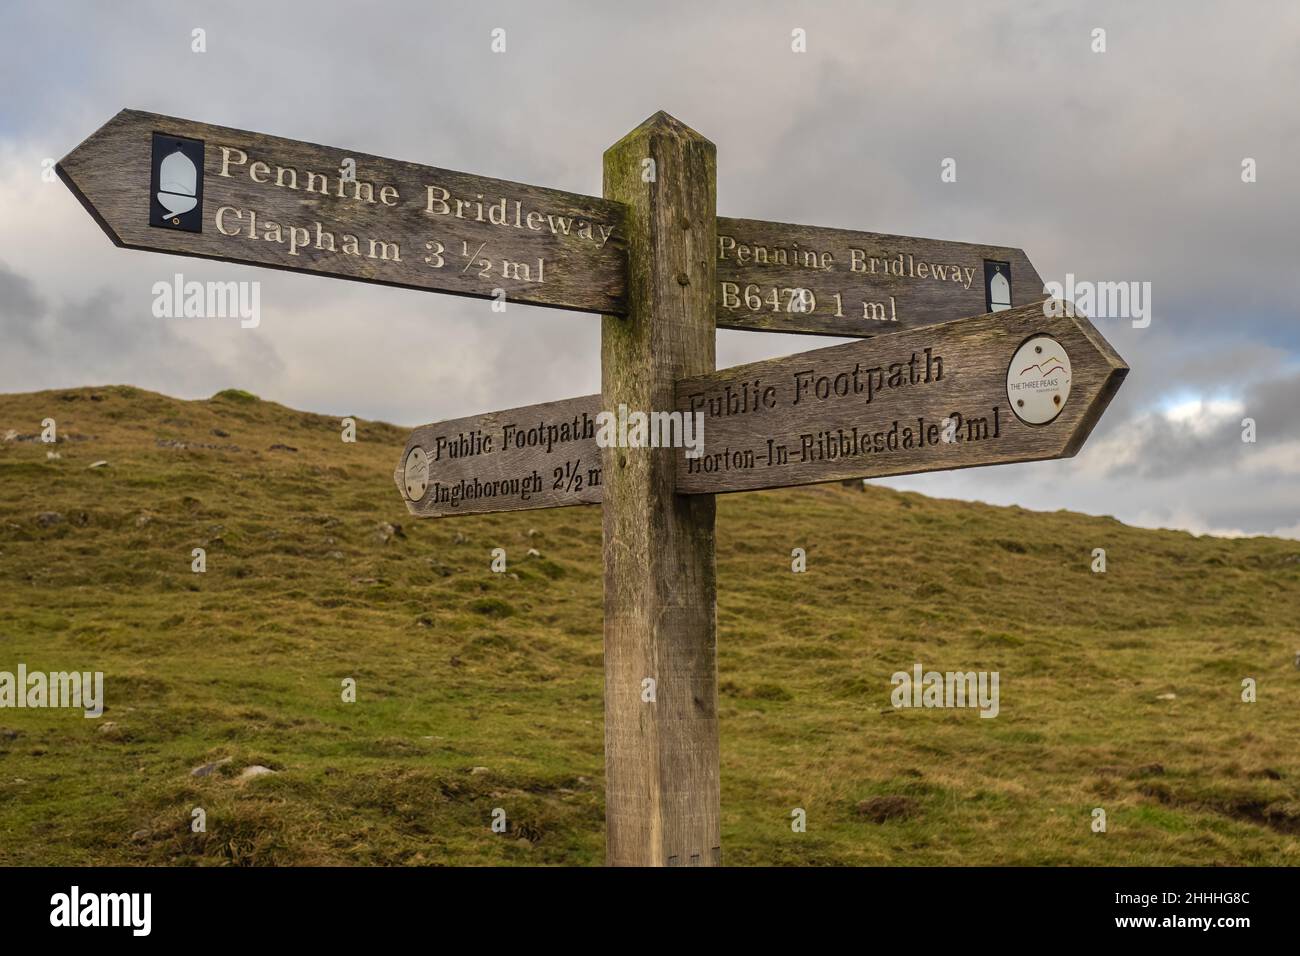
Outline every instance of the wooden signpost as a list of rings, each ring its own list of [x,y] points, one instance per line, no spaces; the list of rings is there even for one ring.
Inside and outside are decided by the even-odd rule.
[[[715,493],[1071,456],[1078,451],[1126,375],[1127,366],[1084,317],[1048,317],[1040,278],[1021,250],[716,217],[716,160],[713,144],[665,113],[657,113],[604,154],[605,197],[597,199],[144,113],[123,111],[59,163],[59,174],[118,245],[438,291],[602,313],[602,394],[424,425],[412,431],[393,476],[411,514],[424,517],[601,503],[604,511],[607,862],[622,865],[715,865],[721,862],[714,535]],[[714,368],[716,327],[846,336],[868,339],[719,371]]]

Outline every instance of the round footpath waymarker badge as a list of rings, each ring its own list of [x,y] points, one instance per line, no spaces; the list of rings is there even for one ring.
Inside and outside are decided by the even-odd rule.
[[[1024,342],[1015,353],[1007,371],[1007,396],[1013,411],[1020,420],[1031,425],[1042,425],[1052,422],[1063,409],[1069,396],[1071,381],[1071,366],[1068,354],[1056,340],[1046,335],[1035,335]]]
[[[429,471],[427,457],[424,451],[418,446],[412,448],[405,459],[404,470],[404,476],[405,490],[408,498],[413,501],[419,501],[426,493],[428,486]]]

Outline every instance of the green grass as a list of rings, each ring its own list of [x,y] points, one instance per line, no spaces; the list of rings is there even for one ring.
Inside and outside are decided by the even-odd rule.
[[[356,445],[341,442],[339,420],[286,409],[235,389],[192,403],[122,386],[0,396],[0,430],[35,436],[44,417],[57,419],[60,443],[0,442],[0,671],[103,670],[108,708],[99,721],[69,710],[0,709],[0,864],[596,864],[603,860],[602,580],[600,510],[579,508],[416,522],[407,515],[391,478],[406,431],[358,420]],[[724,862],[735,864],[1300,864],[1300,669],[1300,542],[1271,539],[1227,540],[1129,528],[1109,518],[1009,509],[831,485],[718,499],[719,653]],[[998,670],[1002,713],[987,721],[973,711],[892,709],[889,676],[918,662],[934,670]],[[790,573],[791,548],[807,549],[808,573]],[[241,782],[238,771],[255,763],[279,773]],[[1258,680],[1258,703],[1240,702],[1242,678]],[[232,760],[204,779],[189,770],[225,756]],[[489,571],[494,547],[507,549],[508,573]],[[1107,574],[1090,573],[1094,547],[1107,549]],[[207,833],[189,831],[193,807],[207,811]],[[1091,832],[1093,807],[1107,810],[1108,833]],[[207,573],[190,572],[194,547],[207,549]],[[807,810],[807,833],[791,832],[792,809]],[[358,703],[342,702],[341,681],[356,679]],[[495,807],[506,810],[509,832],[491,832]]]

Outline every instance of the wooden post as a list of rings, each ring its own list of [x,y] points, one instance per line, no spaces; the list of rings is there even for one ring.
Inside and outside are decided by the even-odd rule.
[[[604,636],[607,861],[611,865],[716,865],[720,863],[719,735],[717,718],[715,504],[713,495],[675,495],[676,453],[666,448],[603,448]],[[604,196],[627,206],[627,316],[602,318],[602,388],[604,409],[650,412],[675,409],[674,382],[715,370],[716,151],[713,144],[666,113],[658,112],[604,154]]]

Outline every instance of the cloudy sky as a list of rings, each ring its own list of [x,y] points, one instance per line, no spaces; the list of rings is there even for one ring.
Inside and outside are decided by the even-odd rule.
[[[61,157],[124,106],[599,196],[602,151],[660,108],[711,138],[718,146],[719,214],[1023,247],[1045,280],[1149,281],[1153,308],[1147,329],[1118,318],[1095,321],[1134,370],[1083,451],[1074,459],[887,480],[933,495],[1114,515],[1129,523],[1201,532],[1300,535],[1300,117],[1300,3],[1017,3],[992,0],[823,3],[360,3],[4,2],[0,18],[0,392],[124,382],[191,399],[236,386],[297,408],[411,424],[599,391],[599,319],[516,304],[495,315],[486,302],[116,249],[61,183],[42,181],[43,161]],[[169,321],[151,316],[151,285],[179,270],[189,279],[261,279],[262,324],[241,330],[237,320]],[[829,339],[720,331],[721,366],[833,344]],[[958,160],[957,183],[939,181],[944,157]],[[506,29],[506,53],[490,52],[490,32]],[[1243,417],[1257,421],[1257,442],[1241,441]],[[191,52],[193,28],[206,30],[207,52]],[[807,53],[791,52],[793,29],[806,30]],[[1257,182],[1242,182],[1244,158],[1256,160]],[[1093,52],[1095,28],[1105,29],[1106,52]]]

